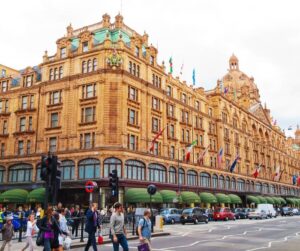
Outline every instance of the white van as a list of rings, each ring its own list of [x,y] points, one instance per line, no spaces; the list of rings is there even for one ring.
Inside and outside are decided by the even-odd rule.
[[[275,217],[276,219],[277,215],[276,212],[272,204],[258,204],[257,209],[262,210],[264,210],[270,218]]]

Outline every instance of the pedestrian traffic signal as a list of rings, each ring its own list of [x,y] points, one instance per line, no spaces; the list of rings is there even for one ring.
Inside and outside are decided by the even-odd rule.
[[[112,197],[116,197],[118,196],[118,192],[119,188],[118,181],[119,180],[117,170],[115,169],[116,170],[112,170],[112,172],[108,175],[110,176],[109,181],[109,186],[111,187]]]
[[[47,181],[51,171],[51,167],[50,166],[51,162],[51,158],[48,156],[43,155],[41,158],[41,169],[40,176],[41,180],[46,181]]]

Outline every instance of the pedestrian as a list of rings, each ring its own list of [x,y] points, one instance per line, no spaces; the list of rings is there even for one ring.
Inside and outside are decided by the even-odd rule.
[[[23,251],[27,249],[29,246],[29,250],[32,251],[34,250],[34,246],[32,238],[35,233],[39,230],[36,224],[36,220],[34,218],[34,214],[32,214],[28,216],[28,219],[26,233],[26,246],[21,250]]]
[[[64,238],[68,233],[61,229],[60,226],[60,221],[61,219],[59,213],[55,212],[54,215],[54,217],[52,217],[53,223],[53,238],[51,242],[51,245],[52,251],[63,251],[63,245],[62,241]],[[62,225],[66,225],[66,221],[62,223]],[[62,207],[59,211],[63,211]],[[61,236],[62,238],[62,239],[60,238]]]
[[[76,205],[74,212],[72,214],[73,223],[72,226],[72,235],[76,234],[75,235],[76,238],[78,235],[78,229],[80,224],[81,218],[80,218],[81,216],[80,209],[79,205]]]
[[[97,212],[98,207],[97,203],[92,203],[86,213],[86,223],[85,230],[88,234],[88,241],[85,248],[85,251],[88,251],[90,247],[91,246],[92,246],[94,251],[98,251],[97,250],[96,238],[95,235],[98,227],[100,230],[100,224],[98,210]]]
[[[65,234],[59,235],[58,240],[59,240],[59,244],[62,248],[63,247],[64,241],[67,236],[69,236],[69,230],[67,224],[67,220],[65,216],[65,213],[66,211],[62,209],[61,211],[60,209],[59,220],[59,226],[62,232],[66,233]]]
[[[149,250],[151,250],[151,218],[150,220],[151,215],[151,211],[148,209],[147,208],[144,212],[144,217],[141,219],[140,220],[138,224],[138,233],[141,244],[146,243],[148,244]]]
[[[1,249],[0,247],[0,251],[4,251],[4,250],[7,244],[8,246],[8,251],[10,251],[11,245],[11,241],[14,234],[14,228],[12,223],[13,217],[12,215],[6,217],[6,222],[3,226],[2,229],[2,237],[3,243]]]
[[[110,221],[110,225],[111,237],[113,244],[113,250],[115,251],[119,251],[119,248],[120,244],[123,249],[123,251],[127,251],[129,250],[128,246],[127,237],[126,226],[125,228],[124,220],[123,207],[121,203],[118,202],[114,204],[114,211],[111,217]]]
[[[51,251],[51,243],[53,242],[54,238],[54,225],[53,214],[53,210],[52,208],[48,208],[48,209],[45,216],[42,219],[39,227],[40,231],[43,231],[44,233],[44,241],[43,245],[44,247],[44,251]]]

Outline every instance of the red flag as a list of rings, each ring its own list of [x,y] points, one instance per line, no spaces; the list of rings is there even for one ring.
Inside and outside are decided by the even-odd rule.
[[[149,152],[153,152],[154,150],[154,145],[158,138],[162,135],[164,130],[165,130],[166,127],[163,128],[163,129],[158,132],[158,133],[154,138],[151,143],[151,146],[149,150],[151,151]]]
[[[300,175],[297,179],[297,185],[300,186]]]
[[[257,178],[259,174],[261,167],[261,165],[259,165],[256,169],[253,175],[256,179]]]

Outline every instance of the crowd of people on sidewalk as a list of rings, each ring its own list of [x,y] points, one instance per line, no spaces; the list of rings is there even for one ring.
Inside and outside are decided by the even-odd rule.
[[[6,247],[11,250],[13,236],[15,231],[13,222],[15,213],[20,218],[24,219],[26,223],[26,243],[21,250],[25,250],[34,251],[35,245],[42,246],[44,251],[60,251],[70,249],[71,243],[71,236],[78,236],[78,230],[82,217],[86,217],[84,230],[88,235],[88,240],[84,250],[87,251],[92,247],[94,251],[98,251],[96,237],[98,233],[98,244],[101,237],[102,224],[104,216],[109,212],[102,210],[98,210],[98,204],[93,202],[86,211],[81,210],[79,206],[72,207],[71,210],[62,207],[61,203],[54,207],[48,207],[45,213],[41,206],[31,210],[20,207],[15,211],[11,211],[4,208],[0,209],[0,218],[2,237],[2,243],[0,251],[4,251]],[[117,202],[113,206],[110,210],[110,222],[109,226],[110,230],[109,238],[111,239],[113,246],[113,251],[118,251],[120,246],[126,251],[129,250],[127,239],[127,233],[125,224],[124,209],[122,204]],[[137,232],[142,246],[147,248],[142,250],[151,250],[151,214],[150,210],[145,210],[144,217],[137,223]],[[34,243],[33,236],[38,235]],[[68,226],[72,226],[72,231],[70,231]]]

